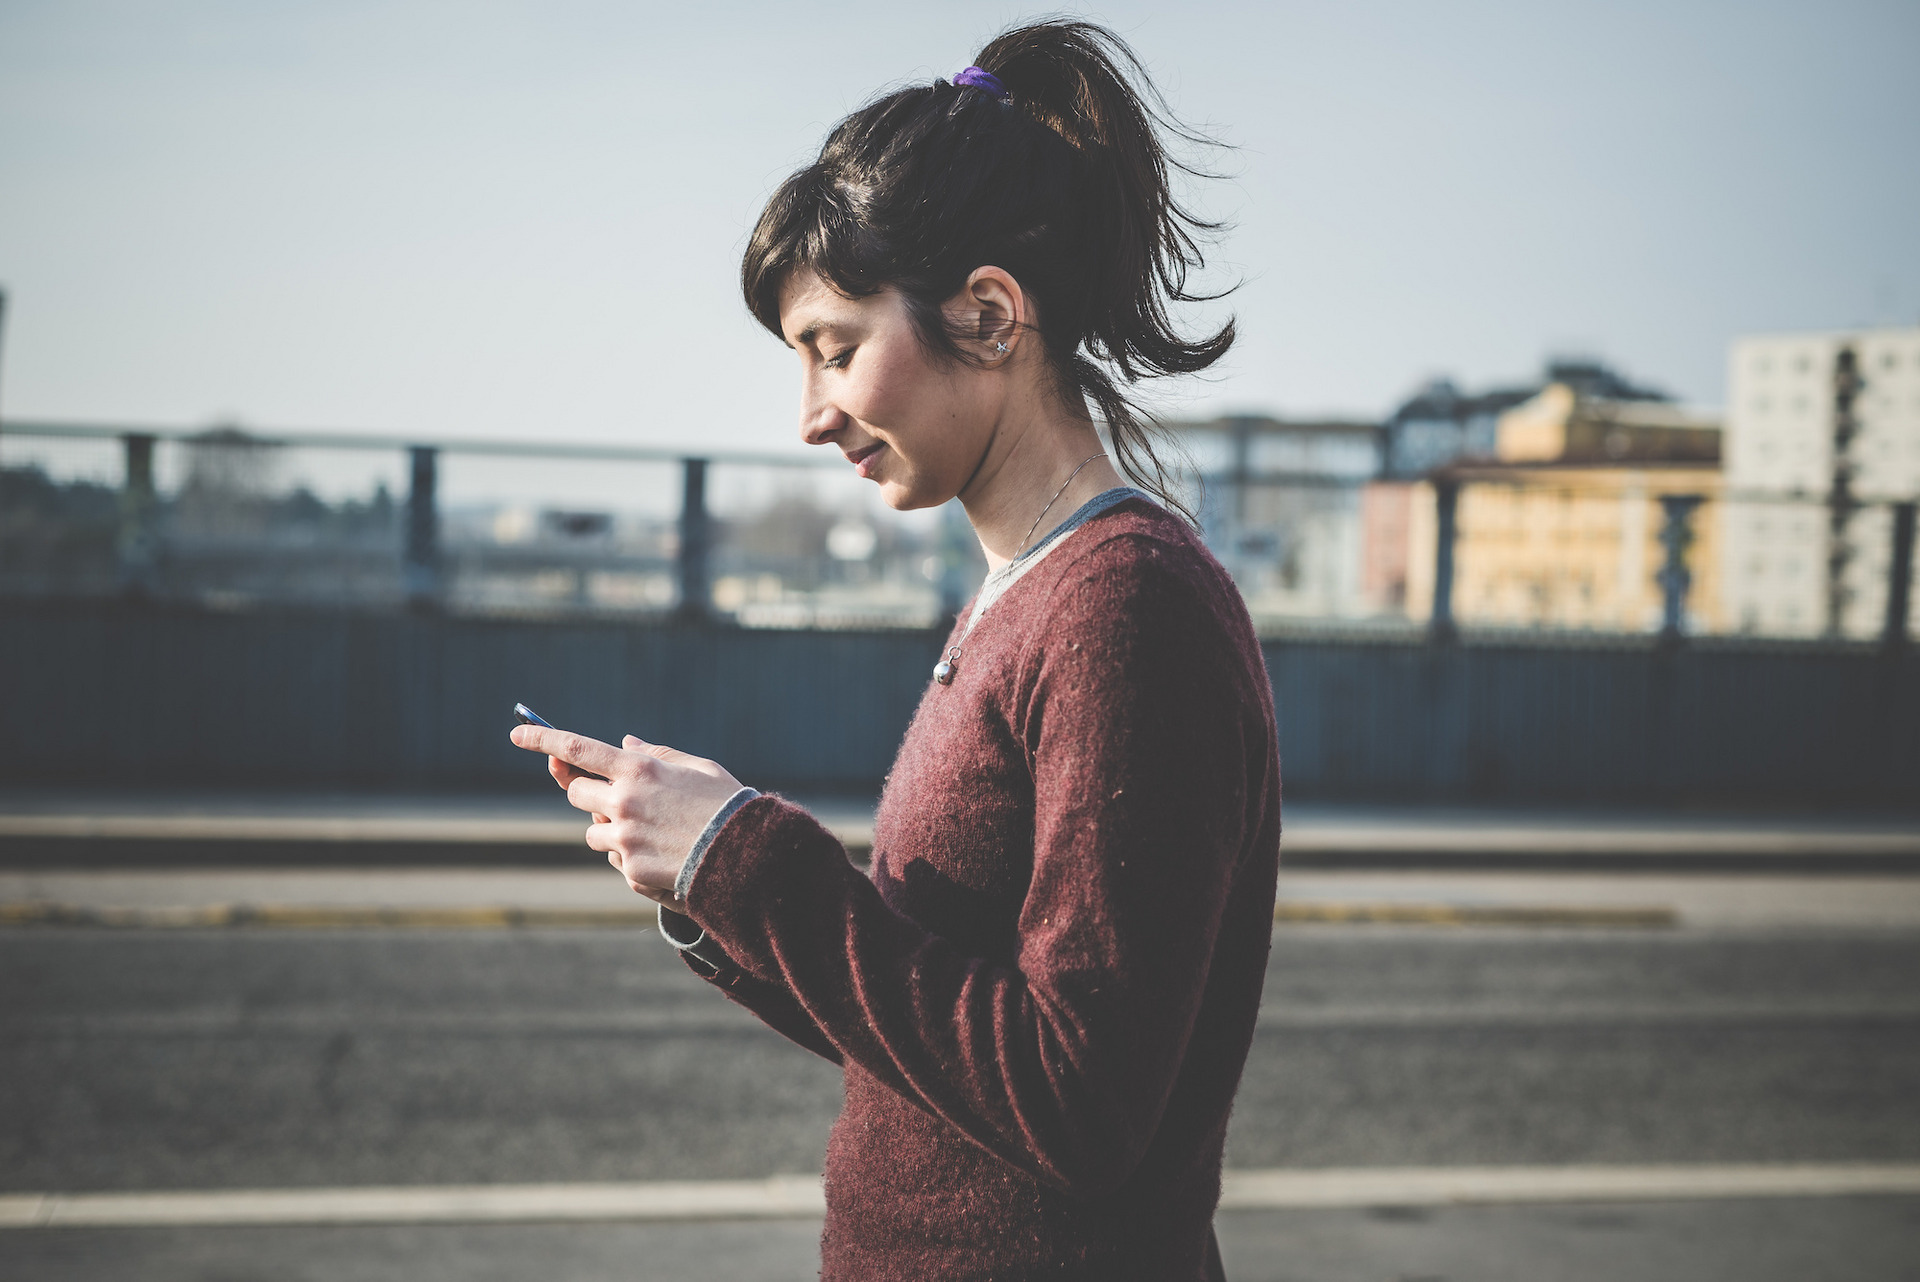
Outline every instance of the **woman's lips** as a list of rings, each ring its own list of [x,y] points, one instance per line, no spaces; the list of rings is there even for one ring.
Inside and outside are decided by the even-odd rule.
[[[884,447],[884,442],[875,444],[848,455],[849,461],[854,464],[858,475],[864,479],[872,479],[873,467],[879,453]]]

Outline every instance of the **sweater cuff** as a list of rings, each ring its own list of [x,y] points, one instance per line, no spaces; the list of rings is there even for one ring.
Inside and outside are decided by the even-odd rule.
[[[660,932],[685,958],[698,963],[694,968],[702,977],[711,979],[727,968],[730,960],[716,940],[707,935],[701,927],[690,918],[660,904],[657,909],[657,921]]]
[[[710,820],[696,840],[676,879],[674,896],[684,902],[699,866],[718,833],[732,815],[748,802],[760,795],[754,788],[742,787],[725,802]],[[711,943],[702,929],[688,917],[663,906],[659,908],[657,919],[661,934],[677,949],[689,953],[717,969],[725,958],[723,953],[716,959],[707,955],[708,951],[718,952],[716,946],[703,951],[703,946]]]
[[[674,896],[684,902],[695,875],[710,846],[728,819],[745,804],[761,794],[751,787],[742,787],[725,802],[710,820],[694,843],[688,856],[676,878]]]
[[[847,878],[866,879],[848,862],[843,845],[807,811],[778,796],[763,795],[750,801],[715,840],[700,877],[690,885],[686,904],[709,938],[719,944],[730,964],[766,982],[784,984],[777,956],[782,950],[770,935],[772,919],[780,919],[780,934],[790,946],[803,950],[836,947],[842,919]]]

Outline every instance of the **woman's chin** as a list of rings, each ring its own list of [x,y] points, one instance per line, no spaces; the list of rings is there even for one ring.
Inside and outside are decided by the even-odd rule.
[[[921,488],[887,479],[878,481],[880,500],[893,510],[900,511],[917,510],[942,505],[950,496],[943,496],[925,491]]]

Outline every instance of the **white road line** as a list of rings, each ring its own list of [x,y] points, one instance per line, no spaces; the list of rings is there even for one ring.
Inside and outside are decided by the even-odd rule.
[[[1597,1201],[1637,1201],[1920,1194],[1920,1164],[1827,1164],[1798,1164],[1474,1167],[1230,1171],[1225,1178],[1221,1209],[1251,1209]]]
[[[0,1196],[0,1228],[382,1224],[812,1218],[825,1212],[820,1180],[790,1176],[738,1181],[380,1187],[66,1194],[49,1193]],[[1920,1164],[1755,1164],[1723,1165],[1294,1169],[1228,1171],[1221,1210],[1362,1208],[1373,1206],[1920,1195]]]
[[[78,1194],[36,1194],[0,1197],[0,1228],[65,1227],[549,1221],[622,1221],[816,1217],[826,1209],[819,1178],[776,1177],[766,1180],[515,1185],[424,1186]]]
[[[1920,829],[1909,825],[1896,829],[1801,828],[1734,824],[1705,827],[1613,826],[1587,821],[1547,826],[1464,821],[1451,823],[1347,824],[1290,824],[1283,842],[1283,853],[1404,852],[1606,854],[1638,855],[1685,853],[1708,855],[1909,855],[1920,852]]]

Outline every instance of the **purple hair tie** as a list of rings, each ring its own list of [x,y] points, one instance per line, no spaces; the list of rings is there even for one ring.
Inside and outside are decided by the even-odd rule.
[[[1004,85],[996,76],[976,66],[970,66],[951,78],[955,86],[967,86],[983,90],[998,98],[1009,98],[1010,94]]]

